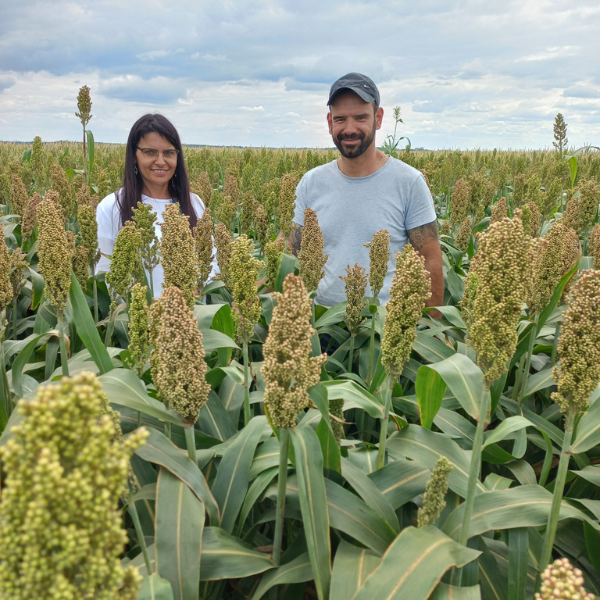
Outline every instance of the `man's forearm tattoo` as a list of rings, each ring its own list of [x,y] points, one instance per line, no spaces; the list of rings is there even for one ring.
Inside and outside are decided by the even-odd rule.
[[[409,240],[414,249],[418,251],[432,240],[438,240],[438,230],[437,221],[432,222],[409,230],[407,232]]]
[[[299,252],[301,248],[302,234],[303,227],[297,224],[293,224],[289,239],[289,244],[292,252],[296,257]]]

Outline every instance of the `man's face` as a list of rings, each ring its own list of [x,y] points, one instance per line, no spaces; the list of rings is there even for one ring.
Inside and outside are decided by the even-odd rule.
[[[376,112],[372,103],[364,102],[356,93],[349,91],[343,91],[336,96],[327,117],[330,132],[334,143],[344,158],[356,158],[364,154],[374,142],[376,130],[380,128],[384,109],[378,108]]]

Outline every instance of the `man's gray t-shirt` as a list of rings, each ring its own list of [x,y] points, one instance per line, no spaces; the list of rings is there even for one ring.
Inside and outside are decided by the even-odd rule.
[[[316,303],[326,306],[331,306],[345,300],[345,283],[338,277],[346,275],[346,266],[357,263],[369,271],[369,249],[364,247],[378,230],[387,229],[390,235],[390,259],[384,284],[379,296],[382,303],[387,302],[395,267],[395,256],[409,240],[406,231],[437,220],[432,196],[421,172],[399,160],[390,157],[381,168],[369,176],[356,178],[346,176],[340,171],[336,160],[308,171],[297,186],[294,222],[303,227],[305,209],[310,208],[315,211],[324,237],[324,251],[329,257],[324,269],[325,274],[317,289]],[[367,286],[367,295],[372,294]]]

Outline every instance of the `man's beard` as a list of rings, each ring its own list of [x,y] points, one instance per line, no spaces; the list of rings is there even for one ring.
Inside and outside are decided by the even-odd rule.
[[[334,143],[344,158],[355,158],[361,156],[369,147],[374,140],[375,136],[376,128],[375,125],[371,133],[367,138],[364,134],[340,135],[336,138],[333,138]],[[345,140],[361,140],[361,142],[358,146],[351,149],[345,149],[341,143]]]

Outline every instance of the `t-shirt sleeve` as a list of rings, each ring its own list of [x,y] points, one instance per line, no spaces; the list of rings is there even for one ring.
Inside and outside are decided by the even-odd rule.
[[[405,229],[408,230],[416,228],[436,220],[436,214],[433,199],[423,175],[419,174],[412,187],[408,200],[408,208],[406,212],[405,225]]]
[[[110,268],[110,256],[112,256],[116,237],[120,228],[118,209],[116,210],[115,194],[111,194],[102,200],[98,206],[96,212],[96,219],[98,227],[98,246],[102,256],[96,266],[96,272],[107,272]]]
[[[296,190],[295,212],[294,213],[293,222],[301,226],[304,226],[304,213],[307,206],[308,197],[307,188],[307,177],[305,175],[298,184]]]
[[[201,199],[198,195],[194,193],[190,193],[191,204],[198,219],[203,216],[202,215],[205,209],[205,205]]]

